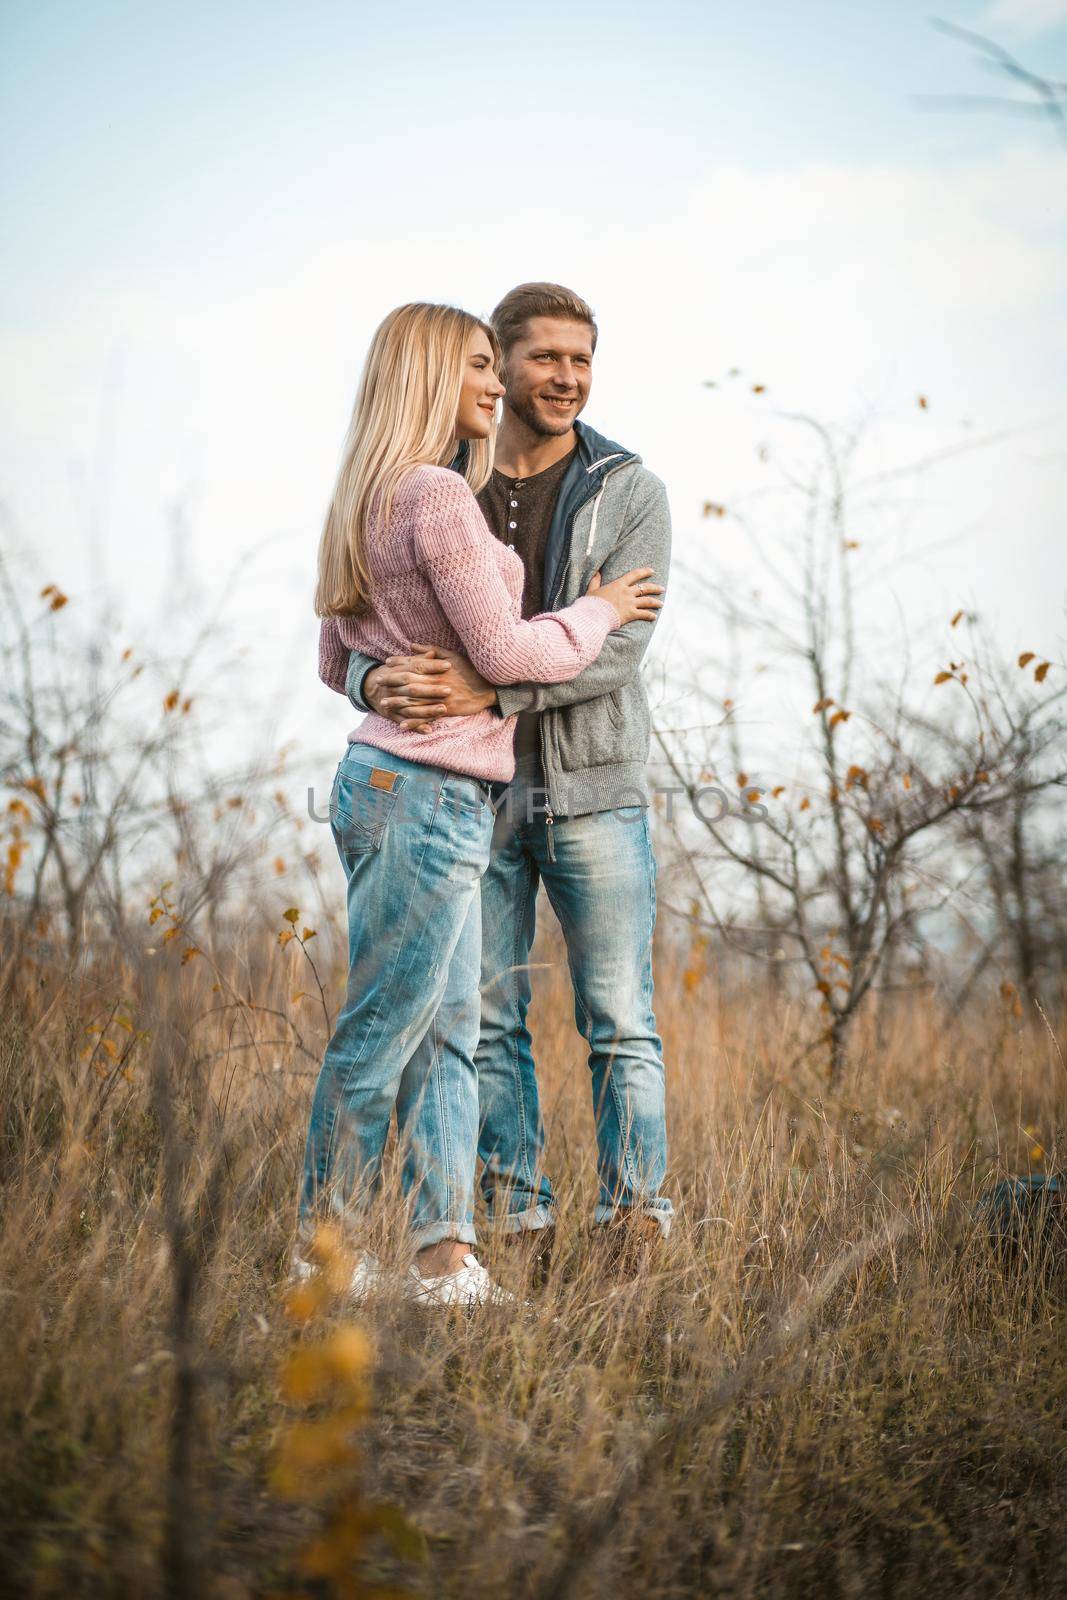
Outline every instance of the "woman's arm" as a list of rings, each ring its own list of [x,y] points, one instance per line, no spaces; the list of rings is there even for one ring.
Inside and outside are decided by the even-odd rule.
[[[429,579],[437,599],[459,637],[471,662],[487,681],[498,685],[522,682],[555,683],[570,680],[596,659],[608,635],[619,626],[619,614],[610,601],[587,594],[563,610],[523,620],[513,616],[511,595],[500,574],[492,535],[467,483],[448,469],[430,476],[416,522],[416,543],[420,566]]]
[[[319,675],[321,680],[340,694],[347,695],[346,685],[349,660],[349,647],[341,641],[338,619],[333,615],[321,619],[319,646]]]

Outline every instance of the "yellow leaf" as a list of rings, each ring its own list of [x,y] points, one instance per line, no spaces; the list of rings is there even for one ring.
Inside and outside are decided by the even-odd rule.
[[[324,1286],[314,1280],[300,1284],[289,1290],[285,1298],[285,1310],[292,1320],[300,1324],[305,1324],[313,1318],[324,1304],[327,1298],[327,1293]]]
[[[183,952],[181,959],[181,965],[184,966],[195,956],[201,953],[197,947],[189,946]]]
[[[316,931],[304,926],[302,933],[302,938],[305,943],[316,936]]]
[[[177,936],[181,930],[178,926],[168,929],[163,936],[163,942],[165,943]]]
[[[278,942],[280,946],[284,947],[296,936],[291,928],[286,930],[281,930],[278,934]]]
[[[164,914],[162,908],[157,906],[150,913],[148,921],[149,920],[150,925],[154,925]]]
[[[282,913],[284,919],[290,923],[295,924],[299,918],[300,914],[298,908],[289,908]]]
[[[341,1380],[350,1382],[363,1376],[371,1365],[374,1354],[374,1347],[370,1338],[362,1329],[350,1324],[344,1324],[334,1330],[323,1345],[323,1353],[334,1376]]]

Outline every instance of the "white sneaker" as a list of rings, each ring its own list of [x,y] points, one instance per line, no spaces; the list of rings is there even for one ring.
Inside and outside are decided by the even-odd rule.
[[[414,1302],[426,1306],[457,1306],[468,1308],[489,1304],[500,1306],[518,1304],[517,1297],[493,1281],[488,1272],[472,1253],[467,1253],[458,1271],[440,1276],[423,1277],[414,1265],[410,1268],[405,1287],[408,1295]]]
[[[356,1255],[351,1277],[346,1293],[348,1299],[354,1302],[360,1301],[373,1289],[380,1287],[386,1276],[385,1270],[377,1257],[368,1251],[359,1251]],[[293,1252],[290,1265],[289,1282],[295,1284],[307,1281],[321,1269],[303,1256],[298,1246]]]

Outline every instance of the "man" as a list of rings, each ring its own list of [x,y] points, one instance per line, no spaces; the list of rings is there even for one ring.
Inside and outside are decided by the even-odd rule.
[[[663,1057],[652,1008],[652,939],[655,916],[655,877],[644,770],[649,748],[649,711],[639,668],[655,623],[640,621],[611,632],[597,661],[567,684],[493,687],[459,654],[440,649],[379,664],[353,651],[347,689],[353,704],[416,728],[437,717],[471,714],[492,706],[505,718],[516,714],[516,776],[499,807],[490,865],[482,883],[482,1013],[479,1052],[482,1181],[492,1218],[531,1249],[532,1263],[544,1268],[554,1220],[553,1189],[542,1168],[544,1130],[527,1018],[537,885],[543,881],[566,940],[578,1028],[589,1044],[600,1190],[594,1221],[618,1229],[619,1250],[632,1262],[669,1230],[674,1208],[661,1190],[666,1159]],[[598,570],[605,582],[634,567],[652,567],[655,582],[666,583],[670,549],[670,522],[664,487],[632,453],[577,421],[589,397],[597,330],[589,305],[561,285],[530,282],[506,294],[491,317],[502,347],[506,393],[496,447],[496,469],[478,499],[491,529],[522,557],[526,570],[522,616],[564,608],[585,591]]]

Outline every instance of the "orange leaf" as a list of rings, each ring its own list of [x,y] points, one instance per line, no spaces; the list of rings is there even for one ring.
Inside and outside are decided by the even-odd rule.
[[[1027,651],[1020,654],[1018,658],[1018,665],[1020,669],[1025,668],[1035,657],[1035,653],[1031,651]]]
[[[305,926],[302,931],[302,938],[305,943],[316,936],[315,931]]]
[[[810,799],[806,796],[801,802],[798,809],[802,811],[810,808]]]
[[[778,798],[785,790],[785,786],[779,785],[773,788],[771,792],[773,798]]]
[[[948,671],[943,670],[938,672],[933,681],[935,685],[938,685],[952,679],[954,675]]]
[[[906,790],[911,788],[911,778],[909,773],[904,773],[902,779],[903,786]]]
[[[928,401],[926,396],[920,394],[918,397],[918,404],[920,409],[928,409]]]
[[[1051,663],[1048,661],[1044,661],[1035,669],[1034,676],[1035,681],[1039,683],[1043,682],[1050,668]]]
[[[736,782],[740,790],[748,783],[748,776],[746,772],[739,772],[736,776]]]
[[[833,697],[825,697],[818,700],[812,708],[813,713],[821,712],[831,706],[835,703]]]
[[[851,712],[847,710],[838,709],[829,720],[829,725],[831,728],[841,722],[845,722],[850,718]]]
[[[180,696],[178,690],[172,690],[164,699],[164,708],[167,712],[174,710],[178,704]]]
[[[959,609],[950,620],[950,626],[955,627],[964,615],[964,609]]]
[[[751,391],[755,394],[763,394],[766,390],[766,386],[763,384],[754,384]]]

